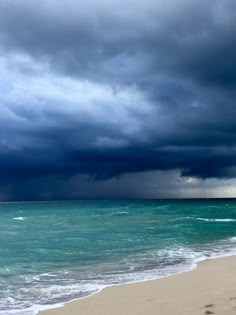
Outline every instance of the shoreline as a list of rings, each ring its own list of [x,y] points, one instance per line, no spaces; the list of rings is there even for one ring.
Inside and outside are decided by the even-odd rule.
[[[115,314],[119,315],[140,314],[161,315],[166,314],[171,315],[177,314],[181,315],[188,314],[226,314],[222,312],[222,307],[227,310],[227,314],[232,314],[236,314],[236,271],[233,270],[236,265],[236,255],[230,255],[222,257],[215,257],[199,261],[193,269],[169,275],[156,279],[144,280],[108,286],[87,296],[75,299],[71,301],[53,306],[49,309],[41,311],[37,315],[75,315],[80,314],[93,315],[110,315]],[[191,305],[187,306],[189,310],[185,311],[186,306],[180,309],[180,313],[176,313],[176,306],[179,310],[179,305],[182,298],[189,293],[183,282],[189,281],[189,286],[193,285],[199,294],[202,290],[209,291],[205,298],[214,300],[214,302],[206,302],[201,313],[196,305],[194,310],[190,311]],[[232,289],[232,293],[227,295],[234,295],[228,299],[226,303],[220,302],[216,303],[214,294],[209,294],[210,291],[219,290],[225,293],[229,291],[229,286],[225,283],[226,279],[229,283],[235,279]],[[172,292],[173,296],[179,295],[179,302],[171,303],[167,303],[166,307],[169,312],[160,311],[153,301],[157,300],[160,307],[166,299],[171,299],[169,292],[173,291],[173,287],[176,287],[176,291]],[[141,303],[141,309],[134,306]],[[194,293],[189,298],[194,301]],[[208,310],[206,305],[213,305]],[[167,288],[166,295],[162,290]],[[221,313],[216,309],[221,307]],[[208,279],[206,284],[204,279]],[[191,306],[194,308],[195,303]],[[212,273],[215,268],[216,270]],[[204,295],[202,298],[204,300]]]

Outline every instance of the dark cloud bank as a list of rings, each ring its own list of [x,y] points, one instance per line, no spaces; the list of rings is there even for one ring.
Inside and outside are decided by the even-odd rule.
[[[103,1],[42,1],[38,3],[28,0],[17,1],[1,0],[0,5],[0,154],[0,199],[41,199],[80,197],[139,197],[142,190],[141,197],[178,196],[177,183],[172,187],[170,181],[170,171],[175,178],[215,179],[236,178],[236,109],[235,105],[236,71],[236,2],[231,0],[201,1],[146,1],[141,4],[131,0]],[[159,184],[151,196],[143,181],[145,175],[157,172]],[[182,189],[187,183],[181,181]],[[153,183],[151,174],[148,178]],[[127,188],[124,194],[123,185]],[[163,189],[165,193],[157,193]]]

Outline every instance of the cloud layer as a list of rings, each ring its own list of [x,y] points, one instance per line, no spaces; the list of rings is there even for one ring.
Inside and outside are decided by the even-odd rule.
[[[235,144],[236,126],[235,89],[236,83],[236,42],[234,32],[236,25],[236,3],[231,0],[217,0],[213,3],[202,1],[168,0],[164,2],[151,0],[139,4],[134,0],[92,1],[81,2],[73,0],[61,1],[41,1],[37,4],[30,0],[1,0],[0,5],[0,165],[1,172],[0,183],[3,191],[12,191],[11,198],[15,196],[19,182],[30,180],[44,181],[52,175],[54,184],[63,179],[79,174],[102,180],[137,172],[174,170],[183,176],[194,178],[234,178],[236,174]]]

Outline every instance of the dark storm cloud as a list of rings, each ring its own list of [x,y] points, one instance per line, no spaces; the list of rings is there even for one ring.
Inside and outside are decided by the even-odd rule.
[[[43,1],[36,5],[33,1],[9,1],[3,0],[0,4],[0,23],[2,47],[8,51],[12,49],[22,51],[35,57],[49,62],[54,70],[64,71],[69,74],[109,81],[111,77],[122,82],[134,82],[138,84],[147,79],[154,80],[157,74],[162,73],[180,74],[199,81],[205,84],[228,85],[235,83],[236,75],[235,60],[236,47],[234,34],[236,9],[235,2],[231,0],[215,1],[214,6],[209,2],[201,1],[189,1],[179,0],[174,3],[170,1],[158,2],[150,0],[142,4],[138,4],[134,1],[89,1],[84,2],[70,0],[65,2]]]
[[[36,5],[34,1],[11,1],[1,0],[0,5],[0,103],[1,107],[0,126],[0,185],[15,185],[14,181],[52,176],[64,179],[77,174],[84,174],[98,180],[107,179],[127,173],[161,170],[179,170],[186,177],[213,178],[235,177],[236,114],[235,101],[236,73],[236,42],[234,32],[236,25],[236,3],[230,0],[210,2],[185,0],[158,2],[152,0],[139,4],[135,1],[74,1],[42,1]]]

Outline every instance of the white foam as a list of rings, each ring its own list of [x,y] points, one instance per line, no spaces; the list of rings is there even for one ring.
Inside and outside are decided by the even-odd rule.
[[[56,303],[58,304],[48,305],[44,305],[36,304],[32,306],[27,308],[17,309],[8,310],[0,311],[0,315],[36,315],[40,312],[46,310],[52,309],[64,306],[64,304],[60,303]]]
[[[196,220],[199,220],[209,222],[236,222],[236,219],[228,219],[230,218],[223,219],[219,219],[205,218],[196,218]]]
[[[23,221],[27,219],[27,217],[16,217],[12,219],[16,220]]]

